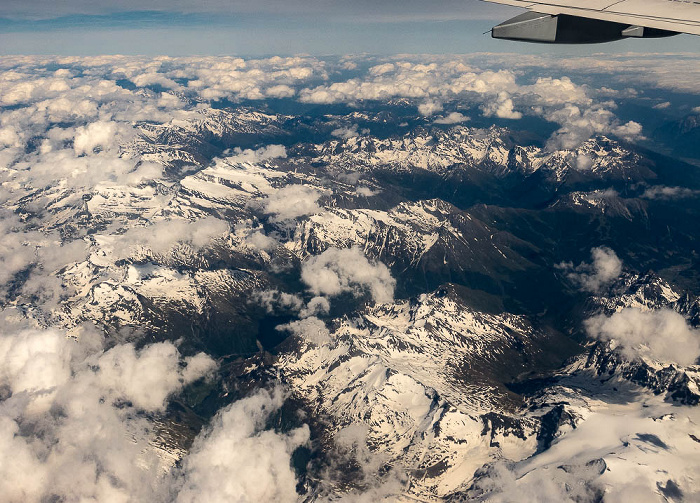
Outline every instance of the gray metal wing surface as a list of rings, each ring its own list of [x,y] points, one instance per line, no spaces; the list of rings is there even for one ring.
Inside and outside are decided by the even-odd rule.
[[[529,15],[519,16],[494,28],[493,36],[497,38],[507,38],[537,42],[572,43],[600,42],[631,37],[645,38],[667,36],[680,33],[700,35],[700,0],[538,0],[484,0],[489,2],[520,7],[543,16]],[[552,40],[552,32],[557,32],[555,36]]]

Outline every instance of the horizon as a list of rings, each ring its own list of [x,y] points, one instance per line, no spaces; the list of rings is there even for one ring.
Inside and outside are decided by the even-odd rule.
[[[40,17],[29,8],[22,13],[12,1],[0,7],[0,55],[88,56],[113,54],[153,56],[205,56],[232,55],[244,57],[283,56],[306,54],[314,56],[340,56],[350,54],[388,55],[403,54],[468,54],[477,52],[543,54],[565,57],[592,54],[698,52],[700,47],[690,35],[680,35],[666,39],[628,40],[592,46],[572,45],[525,44],[493,39],[488,34],[492,27],[520,13],[521,9],[468,0],[457,4],[448,0],[435,1],[435,12],[427,12],[414,1],[402,12],[391,15],[387,1],[371,9],[366,5],[359,5],[355,10],[331,2],[325,12],[313,11],[314,0],[298,0],[295,7],[275,13],[266,3],[257,8],[226,8],[213,2],[202,5],[191,5],[192,9],[166,9],[156,0],[148,0],[143,9],[87,11],[76,2],[63,2],[59,11],[46,11]],[[188,2],[178,2],[181,7]]]

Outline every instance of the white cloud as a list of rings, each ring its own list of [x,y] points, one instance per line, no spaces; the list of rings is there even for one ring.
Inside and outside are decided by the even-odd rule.
[[[700,356],[700,330],[691,328],[681,315],[669,309],[650,311],[644,311],[634,308],[626,308],[608,317],[600,315],[586,321],[586,330],[591,337],[605,341],[614,341],[617,349],[630,359],[640,356],[645,356],[665,362],[674,362],[680,365],[692,365]]]
[[[243,150],[239,148],[235,148],[230,156],[226,157],[226,160],[232,163],[258,163],[267,160],[277,158],[286,158],[287,156],[286,148],[281,145],[270,145],[254,150],[249,149]]]
[[[331,136],[336,137],[342,139],[348,139],[359,135],[358,130],[358,126],[355,124],[351,126],[338,128],[332,131],[331,132]]]
[[[175,219],[157,221],[146,227],[133,227],[120,236],[116,236],[112,241],[112,249],[117,258],[127,258],[137,251],[140,247],[144,247],[156,254],[165,254],[172,250],[178,243],[186,243],[197,249],[207,246],[216,238],[223,237],[229,233],[229,226],[225,221],[212,217],[206,217],[199,220],[191,221]]]
[[[296,312],[300,311],[303,308],[304,304],[303,300],[297,295],[275,290],[264,290],[266,291],[255,292],[253,295],[253,301],[265,308],[269,314],[283,310],[290,310]]]
[[[647,199],[671,200],[695,197],[700,193],[700,191],[682,187],[656,186],[648,187],[640,197]]]
[[[210,373],[216,365],[210,358],[202,354],[183,360],[172,343],[160,343],[137,350],[130,344],[103,351],[100,337],[86,328],[74,339],[55,329],[40,329],[22,324],[16,325],[6,312],[0,338],[0,385],[5,391],[0,402],[0,457],[13,463],[0,463],[0,486],[5,502],[37,502],[55,499],[65,501],[154,501],[162,498],[165,475],[160,462],[148,444],[154,433],[152,424],[144,413],[153,414],[162,411],[168,398],[188,384]]]
[[[611,111],[600,105],[596,105],[583,109],[574,105],[568,105],[563,108],[544,112],[545,119],[562,125],[561,129],[554,133],[546,145],[552,150],[561,149],[573,149],[596,134],[613,134],[627,140],[631,141],[641,138],[642,126],[633,121],[622,125]]]
[[[591,250],[592,263],[582,263],[575,267],[571,262],[558,264],[557,268],[565,271],[567,278],[576,284],[584,291],[596,293],[619,277],[622,271],[622,262],[617,256],[614,251],[606,247],[596,247]]]
[[[187,367],[181,369],[179,352],[170,342],[151,344],[138,351],[132,344],[119,345],[111,349],[97,359],[96,364],[98,368],[96,375],[97,384],[116,398],[122,398],[129,401],[137,408],[149,411],[162,411],[166,404],[166,399],[178,389],[201,376],[211,372],[215,365],[211,359],[203,355],[183,360]],[[189,367],[189,363],[195,363],[196,370]]]
[[[641,138],[642,129],[642,125],[634,121],[630,121],[622,125],[615,127],[612,131],[613,134],[627,140],[632,141]]]
[[[250,234],[245,238],[245,242],[250,245],[261,250],[268,251],[275,250],[280,244],[277,240],[267,235],[260,231],[255,231]]]
[[[426,116],[431,116],[443,110],[443,106],[440,102],[434,101],[428,101],[421,103],[418,107],[418,111],[421,115]]]
[[[461,62],[429,63],[414,63],[406,61],[396,61],[375,66],[365,75],[342,82],[336,82],[311,88],[301,89],[299,97],[302,102],[325,104],[344,102],[351,103],[362,100],[387,100],[399,97],[420,100],[426,105],[420,113],[430,115],[441,109],[439,103],[445,99],[452,99],[466,92],[498,96],[499,92],[517,90],[513,73],[509,71],[491,71],[475,72]]]
[[[296,90],[288,85],[274,85],[265,89],[265,96],[269,97],[281,99],[282,98],[293,98],[296,94]]]
[[[0,220],[0,286],[6,283],[18,273],[28,267],[36,261],[36,241],[33,245],[32,242],[43,237],[35,232],[22,232],[24,227],[16,216],[9,214],[4,214]]]
[[[439,118],[434,121],[435,124],[456,124],[465,122],[469,120],[469,118],[461,113],[457,112],[452,112],[444,117]]]
[[[369,72],[371,75],[378,76],[393,72],[396,70],[396,66],[392,63],[383,63],[385,64],[376,65],[370,68]]]
[[[61,269],[73,263],[83,261],[88,254],[89,243],[80,239],[73,241],[63,240],[57,232],[44,232],[27,229],[27,224],[21,222],[14,214],[0,214],[0,292],[4,292],[7,284],[21,272],[29,272],[29,276],[24,278],[23,291],[29,295],[36,295],[40,298],[34,300],[35,304],[41,301],[51,302],[54,297],[63,293],[63,286],[61,281],[53,275]]]
[[[590,156],[585,154],[580,155],[576,156],[574,166],[577,170],[582,171],[588,171],[592,168],[594,164],[594,160]]]
[[[483,116],[490,117],[494,116],[500,118],[517,120],[522,118],[523,114],[514,110],[514,105],[513,101],[506,92],[501,92],[494,101],[487,103],[482,106]]]
[[[381,61],[354,78],[344,81],[332,81],[340,73],[332,71],[348,63],[343,61],[339,66],[310,57],[272,58],[253,60],[237,58],[150,58],[111,56],[65,60],[22,58],[9,59],[6,64],[8,70],[0,84],[0,94],[4,103],[21,104],[24,108],[2,112],[0,122],[0,142],[19,147],[37,133],[42,134],[53,123],[79,118],[102,126],[83,126],[76,141],[75,151],[81,155],[114,147],[102,145],[109,142],[111,123],[115,123],[126,135],[133,121],[151,120],[165,122],[175,119],[195,120],[204,105],[193,105],[170,92],[150,94],[124,89],[115,84],[116,78],[126,78],[140,86],[156,84],[198,99],[262,100],[268,98],[296,98],[303,102],[322,103],[355,103],[362,100],[389,100],[395,98],[408,98],[420,104],[422,114],[429,116],[441,110],[441,104],[456,100],[466,100],[480,106],[486,116],[517,120],[527,113],[541,114],[550,121],[552,112],[578,105],[580,117],[559,117],[562,129],[549,145],[570,148],[594,134],[615,134],[629,140],[637,139],[642,134],[639,125],[633,122],[623,124],[613,115],[595,117],[596,113],[587,111],[609,108],[614,104],[595,104],[591,96],[604,96],[566,77],[540,77],[532,84],[517,83],[518,68],[536,65],[545,68],[552,66],[551,61],[533,57],[515,61],[501,57],[512,70],[476,69],[467,57],[404,59]],[[46,71],[46,65],[56,63],[81,65],[81,71]],[[338,128],[336,135],[353,135],[353,129]],[[456,122],[463,118],[451,115],[441,120]],[[583,61],[566,62],[576,69]],[[314,87],[307,86],[318,81],[324,82]],[[240,162],[258,162],[254,158]]]
[[[301,318],[305,318],[319,314],[328,314],[330,310],[330,303],[326,297],[316,296],[311,299],[304,308],[300,311],[299,315]]]
[[[178,482],[181,486],[176,501],[180,503],[237,501],[242,502],[269,502],[292,503],[297,501],[295,474],[291,466],[291,456],[294,450],[309,440],[309,429],[305,426],[283,434],[264,429],[269,416],[282,406],[284,398],[280,390],[263,391],[238,401],[218,413],[208,428],[198,436],[183,464],[183,470]]]
[[[283,331],[288,331],[297,336],[309,342],[319,346],[331,342],[330,333],[323,321],[314,316],[310,316],[302,319],[278,326],[276,330]]]
[[[282,221],[296,218],[302,216],[319,213],[322,208],[316,203],[322,194],[317,189],[302,185],[288,185],[270,194],[263,204],[265,213],[273,215],[276,221]]]
[[[592,101],[588,95],[586,87],[577,85],[568,77],[557,78],[545,77],[540,77],[532,86],[523,86],[521,92],[525,94],[531,93],[537,96],[535,100],[538,105],[559,105],[575,103],[586,105],[591,103]]]
[[[137,186],[156,179],[163,189],[163,167],[124,146],[135,136],[134,123],[145,122],[199,125],[206,121],[207,99],[254,100],[297,97],[306,102],[331,103],[408,98],[426,115],[433,115],[453,100],[482,108],[487,115],[515,119],[532,112],[562,125],[551,144],[569,149],[594,134],[612,134],[633,139],[641,136],[641,126],[634,122],[623,123],[613,114],[614,104],[592,102],[599,94],[566,78],[541,77],[532,85],[521,85],[521,70],[476,70],[462,58],[381,62],[365,72],[353,62],[342,63],[356,78],[333,83],[335,64],[304,57],[245,60],[237,58],[144,58],[111,56],[90,58],[4,58],[0,65],[0,101],[11,106],[0,112],[0,202],[9,207],[23,207],[26,222],[7,214],[0,221],[0,282],[4,285],[22,271],[32,270],[21,291],[39,297],[30,307],[49,311],[46,299],[63,295],[61,267],[86,259],[93,236],[68,241],[56,231],[76,208],[93,208],[108,188],[127,198],[131,192],[118,186]],[[213,369],[214,363],[204,354],[183,358],[173,344],[119,345],[105,351],[88,329],[74,340],[61,331],[24,326],[16,331],[4,323],[0,340],[0,458],[13,460],[0,466],[0,491],[9,501],[152,501],[175,498],[179,487],[181,501],[198,499],[296,500],[294,475],[289,466],[291,451],[309,437],[304,429],[286,434],[262,431],[266,419],[282,402],[277,394],[259,395],[223,411],[197,441],[179,479],[172,480],[148,449],[154,426],[149,417],[160,415],[173,394]],[[392,300],[395,283],[385,265],[369,261],[360,250],[330,250],[302,264],[302,278],[315,297],[305,304],[301,298],[287,293],[260,300],[298,312],[301,319],[284,327],[318,344],[328,340],[329,331],[319,316],[330,312],[328,297],[344,293],[369,293],[377,303]],[[588,322],[594,337],[615,342],[623,353],[686,363],[697,353],[697,333],[668,311],[648,317],[623,312]],[[166,254],[182,242],[199,249],[230,232],[226,222],[197,213],[188,220],[160,220],[149,213],[150,225],[115,234],[134,224],[121,222],[93,238],[113,245],[115,257],[127,257],[140,247]],[[263,206],[277,221],[319,212],[321,190],[299,185],[273,192]],[[564,267],[571,278],[583,288],[594,292],[617,277],[622,265],[611,250],[601,249],[590,264]],[[284,146],[271,145],[255,150],[234,149],[228,162],[259,163],[287,156]],[[696,192],[674,187],[651,187],[644,192],[645,199],[692,197]],[[274,238],[256,230],[242,237],[246,243],[265,251],[280,246]],[[176,94],[124,89],[114,82],[124,77],[141,86],[157,85],[177,90]],[[373,487],[370,492],[350,496],[358,501],[374,501],[393,492]],[[534,491],[563,481],[550,476],[525,478],[535,483]],[[468,119],[455,111],[434,122],[452,125]],[[160,196],[152,186],[137,195],[144,201]],[[357,134],[357,126],[332,132],[341,137]],[[590,168],[586,155],[575,159],[578,169]],[[355,192],[366,197],[377,193],[360,185]],[[337,439],[358,446],[349,431]],[[23,202],[30,193],[35,198],[31,204]]]
[[[360,186],[356,187],[355,192],[357,195],[366,197],[370,197],[379,194],[381,191],[371,189],[370,187],[360,185]]]
[[[203,353],[183,359],[171,342],[147,345],[138,350],[131,344],[118,345],[104,352],[101,337],[86,328],[73,338],[58,330],[32,328],[22,321],[18,326],[6,315],[0,336],[0,387],[4,390],[0,404],[0,457],[13,463],[0,463],[0,486],[4,501],[34,503],[54,499],[65,501],[267,501],[296,501],[296,478],[291,465],[291,453],[309,440],[309,431],[306,426],[284,433],[266,430],[267,420],[283,403],[284,395],[279,390],[259,392],[220,411],[196,439],[180,470],[159,459],[150,443],[155,440],[156,430],[150,418],[163,412],[169,398],[188,384],[211,374],[217,364]]]
[[[302,264],[302,279],[312,293],[319,295],[335,296],[345,292],[360,294],[365,291],[369,292],[375,302],[383,303],[393,301],[395,282],[388,268],[381,262],[371,263],[359,248],[342,249],[330,248],[319,255],[311,257]]]
[[[269,59],[253,60],[244,60],[240,58],[203,58],[197,61],[189,61],[183,70],[191,79],[186,88],[197,92],[202,98],[214,100],[224,98],[235,99],[261,100],[267,97],[282,98],[294,96],[296,87],[307,83],[312,80],[325,77],[324,63],[312,58],[294,57],[286,58],[274,57]]]
[[[167,89],[176,89],[180,87],[176,82],[161,73],[157,73],[154,71],[150,71],[152,72],[138,74],[131,78],[131,80],[136,86],[143,87],[157,85]]]
[[[652,107],[653,108],[658,110],[662,110],[667,109],[671,106],[671,103],[669,101],[665,101],[657,104]]]

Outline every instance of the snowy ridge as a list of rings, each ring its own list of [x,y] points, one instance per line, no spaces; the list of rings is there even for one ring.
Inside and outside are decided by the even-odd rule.
[[[332,334],[333,342],[316,348],[301,342],[298,350],[282,355],[276,365],[284,381],[321,417],[329,417],[331,432],[359,422],[368,428],[367,443],[376,452],[405,467],[412,475],[408,493],[430,499],[449,494],[468,482],[477,468],[490,460],[502,457],[521,459],[537,451],[542,417],[550,408],[546,406],[530,415],[512,414],[521,406],[498,381],[500,365],[518,365],[510,359],[515,350],[524,359],[535,357],[546,336],[533,328],[525,318],[511,315],[490,315],[470,310],[448,288],[416,300],[373,307],[353,318],[342,320]]]
[[[362,248],[366,254],[380,259],[388,265],[403,268],[421,268],[426,270],[487,272],[491,273],[501,270],[515,270],[527,268],[530,264],[516,250],[526,249],[527,245],[508,233],[491,229],[484,223],[444,201],[436,199],[411,203],[402,203],[388,211],[357,209],[328,208],[324,213],[313,215],[299,225],[295,235],[294,249],[299,255],[316,254],[330,247],[344,248],[354,246]]]
[[[700,404],[700,365],[684,367],[672,362],[659,361],[653,358],[642,356],[632,359],[615,350],[614,342],[597,342],[593,344],[588,354],[584,355],[570,367],[569,372],[575,372],[584,369],[594,372],[597,378],[609,379],[614,376],[628,380],[677,402],[692,405]],[[652,272],[644,274],[626,273],[611,286],[606,294],[591,299],[590,311],[595,312],[602,312],[609,315],[630,307],[645,312],[663,309],[669,309],[680,313],[692,323],[695,312],[693,308],[699,304],[700,298],[691,302],[688,296],[679,294],[665,281]]]
[[[514,145],[508,130],[493,126],[487,130],[457,126],[446,131],[435,129],[418,129],[402,136],[384,140],[368,136],[357,136],[344,140],[335,140],[316,146],[316,154],[319,160],[332,167],[355,171],[371,171],[377,169],[388,169],[402,171],[410,171],[417,168],[445,175],[455,169],[474,169],[502,177],[516,174],[526,177],[540,170],[550,182],[556,184],[587,179],[630,180],[655,177],[653,173],[645,166],[640,155],[624,147],[616,141],[603,136],[589,139],[573,150],[562,150],[550,151],[539,147]]]
[[[644,310],[658,309],[665,307],[676,308],[676,304],[681,298],[681,294],[675,291],[673,287],[653,272],[648,272],[644,274],[632,273],[625,273],[602,294],[594,297],[590,300],[589,312],[601,311],[607,314],[611,314],[627,307],[632,307]]]
[[[288,117],[277,115],[270,115],[244,108],[232,110],[200,108],[195,117],[186,119],[173,119],[167,123],[142,123],[137,126],[138,136],[135,140],[121,147],[122,152],[129,157],[141,156],[145,161],[157,162],[167,167],[178,168],[184,165],[203,165],[223,150],[219,145],[228,144],[235,140],[255,139],[256,142],[266,138],[287,136],[282,126]]]
[[[620,197],[615,191],[609,190],[597,190],[588,192],[576,191],[569,193],[552,203],[551,208],[570,208],[577,212],[588,211],[595,214],[599,213],[604,215],[621,217],[631,221],[637,218],[646,218],[647,203],[638,199],[625,199]]]
[[[591,498],[623,483],[626,473],[640,473],[663,488],[679,483],[692,488],[692,465],[680,467],[670,475],[649,469],[664,461],[676,465],[671,448],[690,454],[698,449],[692,438],[695,408],[676,409],[669,403],[697,405],[700,373],[697,366],[686,367],[645,359],[630,360],[608,343],[595,343],[536,392],[518,399],[500,384],[498,365],[515,363],[509,350],[515,346],[524,359],[535,356],[547,337],[533,328],[525,318],[508,314],[490,315],[469,309],[448,287],[415,300],[377,306],[335,323],[331,343],[317,346],[300,341],[298,349],[281,355],[276,365],[283,379],[336,434],[354,423],[367,427],[367,444],[375,454],[407,472],[407,483],[394,496],[399,501],[489,501],[494,495],[487,479],[494,476],[493,466],[505,466],[516,477],[537,484],[543,473],[561,487],[563,497],[573,497],[579,491]],[[655,275],[626,274],[602,300],[612,310],[635,306],[647,309],[679,305],[680,295]],[[595,431],[603,425],[612,425],[619,436],[596,436]],[[551,473],[562,465],[570,468]]]

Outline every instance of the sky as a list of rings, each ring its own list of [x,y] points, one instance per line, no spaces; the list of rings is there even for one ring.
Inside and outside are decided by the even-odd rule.
[[[190,0],[125,0],[110,2],[96,2],[84,0],[66,0],[59,2],[48,0],[3,0],[0,4],[0,54],[96,55],[101,54],[158,55],[227,55],[250,56],[308,54],[314,55],[423,53],[427,54],[489,52],[549,53],[583,55],[591,51],[585,46],[557,47],[492,40],[487,32],[493,26],[523,11],[519,9],[471,0],[358,0],[350,2],[339,0],[209,0],[205,2]],[[695,37],[681,36],[655,41],[624,41],[597,47],[595,52],[662,52],[697,51],[700,47]]]

